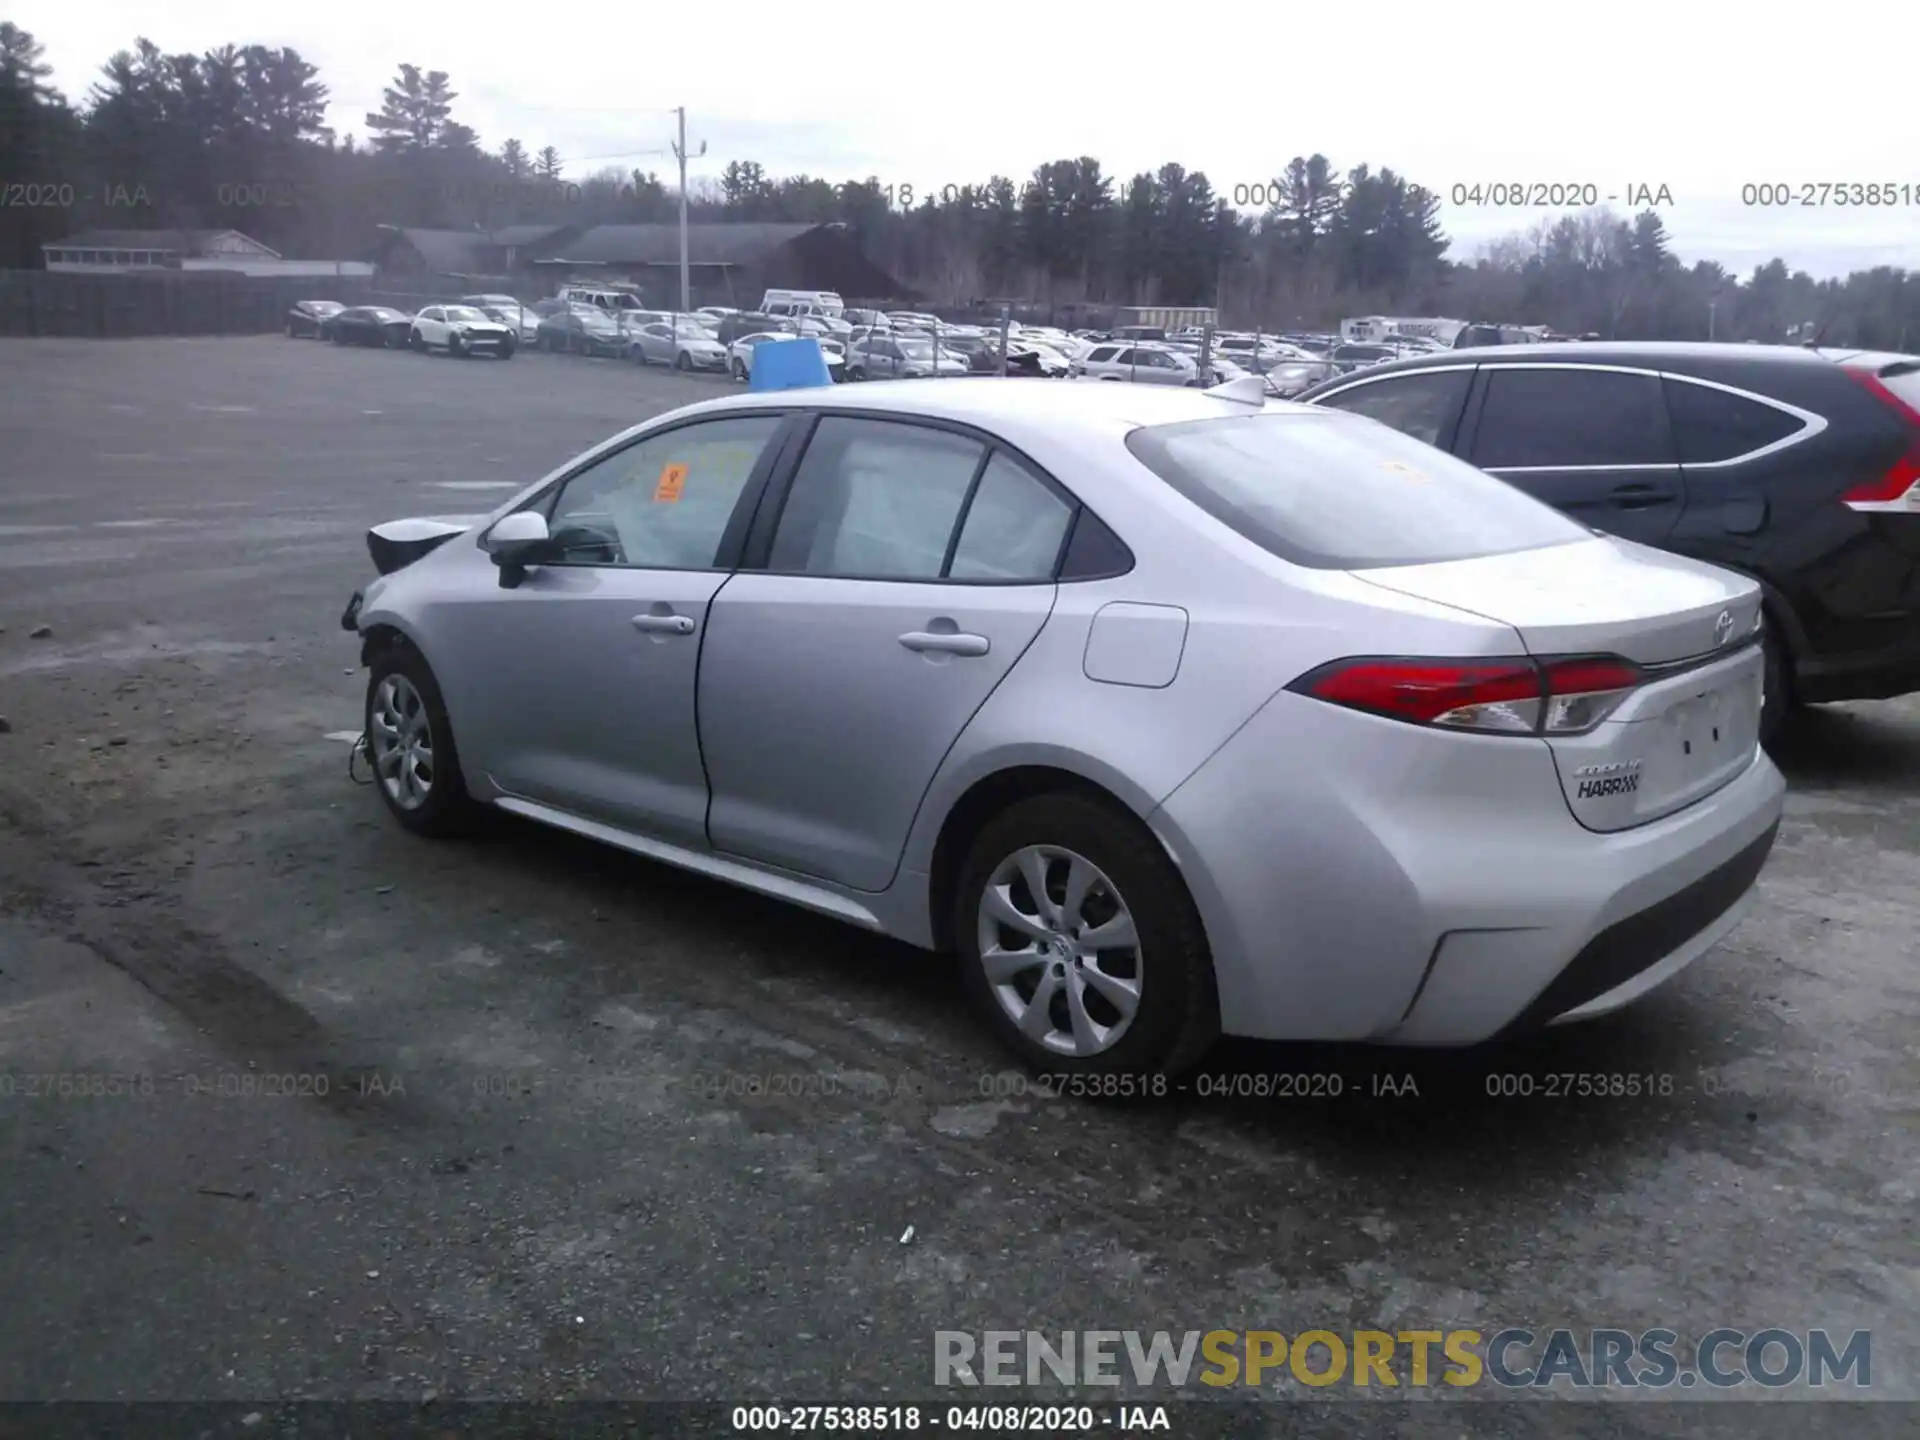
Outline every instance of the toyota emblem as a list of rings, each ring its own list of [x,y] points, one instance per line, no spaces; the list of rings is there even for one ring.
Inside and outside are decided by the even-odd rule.
[[[1732,637],[1735,626],[1734,614],[1729,610],[1722,610],[1716,620],[1714,626],[1715,642],[1717,646],[1726,644]]]

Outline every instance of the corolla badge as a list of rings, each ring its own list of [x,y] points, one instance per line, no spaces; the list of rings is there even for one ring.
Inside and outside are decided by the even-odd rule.
[[[1714,633],[1716,646],[1725,645],[1732,637],[1735,626],[1734,614],[1729,610],[1723,610],[1715,620]]]

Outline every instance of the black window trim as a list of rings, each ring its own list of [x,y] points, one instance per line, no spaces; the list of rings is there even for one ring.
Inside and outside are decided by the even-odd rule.
[[[1463,425],[1456,439],[1456,456],[1497,477],[1540,474],[1559,475],[1606,473],[1655,473],[1679,476],[1678,447],[1657,369],[1600,363],[1510,361],[1480,363],[1471,409],[1472,427]],[[1675,458],[1667,461],[1556,465],[1495,466],[1480,464],[1473,456],[1484,420],[1484,410],[1496,371],[1538,371],[1542,370],[1623,374],[1654,380],[1661,416]]]
[[[772,418],[781,421],[761,453],[721,533],[713,563],[702,566],[657,566],[559,560],[539,562],[543,568],[554,568],[693,573],[732,573],[738,571],[750,528],[766,493],[769,481],[791,445],[805,412],[786,407],[756,407],[748,409],[716,411],[688,416],[590,451],[515,507],[490,523],[476,539],[483,549],[488,533],[508,514],[539,510],[551,524],[554,507],[567,485],[580,476],[639,445],[693,426],[729,420]]]
[[[1094,515],[1126,554],[1126,566],[1112,572],[1064,578],[1061,573],[1081,516],[1090,509],[1074,492],[1014,444],[974,425],[937,416],[865,408],[829,406],[800,413],[780,457],[779,465],[756,502],[756,511],[736,568],[741,571],[800,579],[849,580],[874,583],[1009,587],[1072,583],[1114,578],[1130,572],[1136,562],[1131,549],[1112,527]],[[912,425],[958,435],[981,444],[984,450],[948,538],[940,577],[821,575],[801,571],[773,570],[769,564],[773,540],[800,466],[818,424],[829,417]],[[1000,579],[946,576],[986,468],[996,451],[1004,454],[1069,508],[1068,518],[1048,576],[1042,579]]]

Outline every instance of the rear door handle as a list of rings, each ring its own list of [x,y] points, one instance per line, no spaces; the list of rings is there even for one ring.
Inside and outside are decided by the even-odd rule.
[[[898,640],[904,647],[919,653],[944,653],[972,657],[984,656],[989,652],[990,642],[987,636],[969,633],[913,631],[900,635]]]
[[[1609,496],[1610,501],[1616,508],[1631,509],[1647,508],[1671,502],[1675,497],[1669,492],[1646,485],[1627,485],[1616,488]]]
[[[631,622],[636,629],[645,632],[690,635],[696,628],[693,618],[684,615],[645,613],[633,617]]]

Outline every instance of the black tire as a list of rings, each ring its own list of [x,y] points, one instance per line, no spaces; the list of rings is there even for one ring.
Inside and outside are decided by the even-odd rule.
[[[373,784],[389,814],[405,828],[422,836],[443,837],[469,832],[480,811],[466,790],[452,729],[436,679],[421,653],[402,641],[380,651],[371,664],[362,722],[372,752],[376,699],[388,675],[402,676],[424,705],[432,756],[431,787],[419,808],[407,809],[394,798],[376,766]]]
[[[1771,748],[1781,735],[1788,715],[1794,706],[1790,674],[1782,644],[1774,627],[1768,622],[1762,637],[1764,672],[1764,697],[1760,720],[1759,740],[1763,748]]]
[[[447,354],[449,358],[466,358],[469,350],[462,338],[457,334],[450,334],[447,341]]]
[[[417,329],[409,332],[407,343],[408,348],[418,353],[424,354],[428,353],[429,347],[423,335]]]
[[[1177,1077],[1202,1058],[1220,1034],[1219,1006],[1209,948],[1197,910],[1176,868],[1144,824],[1116,805],[1073,793],[1052,793],[1020,801],[989,822],[979,833],[962,865],[954,895],[953,929],[968,994],[1002,1042],[1031,1069],[1053,1074]],[[1025,1036],[997,1000],[980,958],[977,907],[996,866],[1024,847],[1043,844],[1071,850],[1105,871],[1131,911],[1139,941],[1139,1006],[1129,1027],[1109,1049],[1084,1058],[1058,1053]],[[1150,1085],[1131,1093],[1154,1093]]]
[[[287,324],[287,334],[288,338],[298,338],[297,328],[294,321],[289,320]]]
[[[691,363],[687,352],[681,351],[676,354],[673,367],[676,371],[683,372],[691,370]]]
[[[499,348],[497,352],[498,358],[504,360],[510,360],[514,355],[518,347],[512,340],[506,340]]]
[[[847,371],[847,379],[852,382],[861,382],[866,380],[866,373],[863,367],[853,367]]]
[[[732,376],[736,380],[744,382],[750,379],[747,368],[740,358],[736,356],[732,359],[730,367]]]

